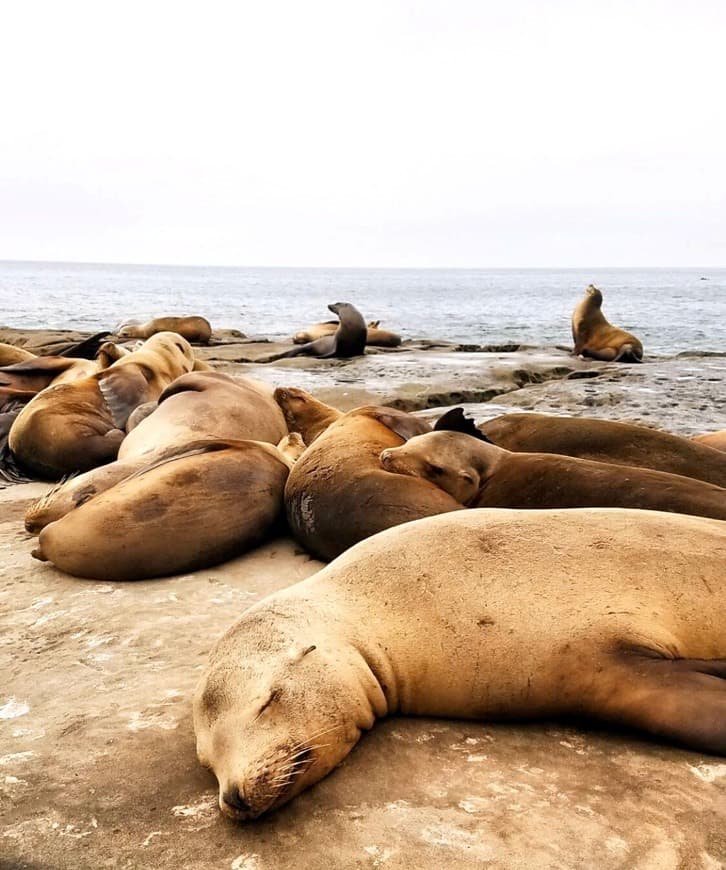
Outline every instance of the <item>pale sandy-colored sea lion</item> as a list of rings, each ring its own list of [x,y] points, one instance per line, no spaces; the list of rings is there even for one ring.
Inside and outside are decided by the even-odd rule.
[[[161,333],[152,337],[139,349],[123,356],[105,370],[73,382],[48,387],[32,399],[19,414],[12,426],[9,437],[10,449],[22,465],[42,477],[52,479],[98,466],[113,460],[125,435],[124,428],[129,415],[139,404],[156,399],[174,379],[191,370],[194,363],[194,355],[188,342],[176,333]]]
[[[380,321],[372,321],[367,324],[366,331],[366,346],[395,347],[401,345],[401,335],[379,328]],[[315,341],[320,338],[334,334],[339,326],[338,322],[333,320],[318,323],[294,334],[292,339],[294,344],[303,344]]]
[[[272,444],[253,441],[207,440],[180,447],[177,453],[149,465],[42,529],[34,557],[54,563],[57,568],[74,576],[110,580],[136,580],[192,571],[228,560],[262,540],[282,512],[283,490],[293,458]]]
[[[691,440],[704,445],[723,452],[726,452],[726,430],[722,430],[715,432],[701,434],[693,437]]]
[[[592,285],[589,285],[582,300],[577,305],[572,316],[572,330],[574,345],[574,353],[594,359],[606,361],[642,362],[643,348],[640,340],[633,335],[610,324],[604,316],[601,309],[603,299],[601,291]]]
[[[14,345],[0,342],[0,367],[4,367],[36,358],[35,354]]]
[[[726,520],[726,489],[695,479],[648,469],[621,466],[555,454],[537,453],[514,453],[460,431],[436,431],[410,439],[399,447],[385,449],[381,455],[382,467],[388,471],[420,477],[438,486],[464,506],[474,508],[492,507],[530,509],[560,508],[614,507],[669,511]]]
[[[402,444],[408,438],[431,430],[424,421],[396,409],[368,406],[347,413],[327,427],[310,445],[295,464],[285,488],[285,507],[289,525],[296,539],[317,558],[329,560],[359,541],[389,527],[417,518],[462,508],[455,500],[427,481],[402,475],[392,474],[381,468],[379,457],[382,450]]]
[[[163,391],[157,403],[146,403],[134,411],[152,411],[123,439],[116,461],[90,470],[55,487],[29,507],[25,517],[26,530],[35,533],[150,463],[177,453],[185,445],[203,438],[264,441],[275,444],[285,437],[287,430],[282,412],[266,386],[250,378],[235,378],[219,373],[202,373],[192,372],[176,379]]]
[[[491,720],[567,717],[626,726],[703,752],[726,753],[726,522],[639,510],[520,511],[489,509],[451,513],[398,526],[361,543],[310,578],[269,596],[247,610],[214,646],[194,696],[194,723],[199,761],[213,771],[219,783],[219,808],[232,819],[251,820],[285,803],[321,779],[340,763],[378,718],[396,714]]]
[[[682,475],[726,487],[726,457],[717,450],[689,439],[637,425],[589,418],[558,417],[540,414],[514,413],[503,415],[481,424],[478,428],[496,445],[515,452],[538,452],[562,454],[622,465],[643,467]]]
[[[147,339],[156,334],[163,332],[174,332],[180,335],[190,342],[205,344],[209,342],[212,333],[211,324],[202,316],[170,316],[168,317],[158,317],[142,324],[135,324],[131,323],[123,325],[119,328],[117,334],[121,339],[136,338]]]
[[[310,394],[300,388],[287,387],[274,389],[274,397],[281,409],[290,432],[296,432],[300,433],[306,445],[310,444],[332,423],[343,416],[343,412],[316,399]]]

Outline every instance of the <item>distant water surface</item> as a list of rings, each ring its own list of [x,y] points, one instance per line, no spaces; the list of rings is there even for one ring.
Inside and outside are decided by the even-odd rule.
[[[328,302],[352,301],[367,319],[381,319],[383,327],[401,332],[405,338],[432,337],[477,344],[571,345],[570,315],[588,283],[594,283],[604,291],[604,313],[613,324],[637,333],[648,352],[669,355],[683,351],[726,352],[726,269],[562,269],[470,269],[325,269],[198,267],[18,262],[0,262],[0,325],[19,327],[74,328],[87,331],[111,329],[126,319],[144,320],[164,314],[202,314],[217,328],[236,328],[249,335],[284,337],[309,324],[334,317],[326,309]]]

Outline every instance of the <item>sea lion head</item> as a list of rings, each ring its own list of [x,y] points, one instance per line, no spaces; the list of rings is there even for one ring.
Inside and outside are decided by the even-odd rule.
[[[278,807],[329,773],[347,755],[360,736],[361,728],[373,725],[369,703],[366,717],[366,697],[360,685],[355,686],[356,668],[345,664],[345,654],[311,623],[295,627],[295,612],[269,605],[249,612],[222,637],[212,652],[195,694],[193,710],[198,760],[213,771],[219,783],[219,807],[224,814],[237,821],[253,819]],[[358,706],[363,713],[363,718],[355,711]]]
[[[330,424],[342,414],[338,410],[321,402],[305,391],[298,388],[287,387],[274,389],[273,397],[283,412],[289,432],[299,432],[307,446]]]
[[[588,300],[598,307],[602,306],[603,299],[602,292],[591,283],[586,289],[585,293]]]
[[[491,451],[493,460],[500,453],[500,449],[466,434],[448,431],[436,431],[412,438],[400,447],[386,449],[380,453],[381,465],[386,471],[424,478],[449,494],[460,503],[466,505],[477,495],[482,481],[481,454]]]
[[[192,370],[195,363],[195,358],[193,349],[187,340],[177,333],[168,331],[157,333],[150,337],[143,345],[143,349],[162,353],[168,355],[176,362],[188,371]]]

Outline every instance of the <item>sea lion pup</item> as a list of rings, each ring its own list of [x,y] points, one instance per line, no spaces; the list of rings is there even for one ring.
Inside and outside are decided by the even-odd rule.
[[[300,355],[306,355],[322,358],[350,358],[364,354],[367,334],[365,322],[359,311],[350,303],[341,302],[328,305],[328,309],[339,316],[339,323],[333,335],[325,335],[311,342],[298,345],[290,350],[282,353],[269,356],[259,362],[271,362],[281,359],[294,357]]]
[[[366,406],[347,413],[334,422],[313,441],[293,467],[285,489],[285,510],[293,536],[312,554],[324,560],[330,560],[357,542],[382,530],[414,519],[463,508],[453,498],[425,480],[389,473],[381,468],[379,457],[383,449],[400,445],[408,438],[431,430],[425,422],[404,412],[389,408]]]
[[[36,358],[36,354],[14,345],[0,342],[0,367],[4,367]]]
[[[395,347],[401,345],[401,335],[379,328],[380,321],[372,321],[367,324],[366,331],[366,346]],[[294,344],[303,344],[312,342],[324,336],[334,334],[338,327],[338,321],[325,321],[314,325],[304,330],[298,332],[291,338]]]
[[[198,316],[175,317],[171,316],[155,318],[143,324],[126,324],[121,326],[117,333],[121,339],[136,338],[147,339],[158,333],[165,332],[174,332],[182,336],[189,342],[207,344],[211,338],[212,330],[210,324],[204,317]]]
[[[192,349],[185,339],[174,333],[161,333],[152,337],[139,349],[121,357],[106,370],[70,383],[54,385],[44,390],[29,402],[16,418],[9,435],[9,446],[21,465],[43,478],[54,479],[105,464],[115,459],[125,433],[123,429],[130,414],[137,405],[157,398],[174,379],[191,370],[195,360]]]
[[[73,576],[106,580],[136,580],[187,572],[214,565],[239,555],[263,539],[282,512],[283,490],[293,459],[272,444],[253,441],[207,440],[188,445],[139,471],[42,529],[33,557],[53,562],[57,568]]]
[[[214,646],[195,693],[193,711],[199,761],[213,771],[219,783],[219,807],[230,818],[247,821],[277,808],[324,777],[345,758],[378,718],[395,714],[491,720],[572,717],[633,728],[701,752],[726,753],[726,522],[657,512],[610,509],[523,511],[484,509],[432,517],[391,529],[363,542],[313,576],[265,598],[247,610]]]
[[[283,414],[289,431],[300,433],[305,444],[309,445],[330,425],[343,416],[343,412],[316,399],[310,394],[300,388],[287,387],[276,388],[273,395]]]
[[[266,386],[250,378],[235,378],[219,373],[202,373],[192,372],[176,379],[164,390],[157,403],[146,403],[135,410],[129,419],[141,412],[146,415],[129,432],[119,449],[116,461],[90,470],[56,486],[30,506],[25,517],[25,530],[35,533],[149,464],[177,454],[184,446],[201,438],[263,441],[274,444],[285,438],[287,430],[282,412]],[[293,439],[291,446],[293,454],[305,448],[302,439]]]
[[[701,434],[693,437],[691,440],[704,445],[723,452],[726,452],[726,430],[722,430],[715,432]]]
[[[562,454],[619,465],[643,467],[685,476],[726,488],[726,457],[717,450],[689,439],[631,424],[588,418],[559,417],[531,413],[514,413],[503,415],[479,425],[479,429],[496,445],[515,452],[536,452]]]
[[[690,478],[642,468],[631,468],[555,454],[535,453],[514,453],[489,443],[470,420],[465,420],[461,414],[462,429],[467,423],[472,431],[436,431],[410,439],[400,447],[386,449],[380,455],[382,467],[388,471],[420,477],[438,486],[467,508],[493,507],[523,509],[613,507],[667,511],[726,520],[726,489]]]
[[[602,314],[601,307],[603,299],[601,291],[591,284],[586,290],[584,298],[577,305],[572,316],[572,330],[574,345],[574,354],[602,361],[642,362],[643,348],[640,340],[628,332],[612,326]]]

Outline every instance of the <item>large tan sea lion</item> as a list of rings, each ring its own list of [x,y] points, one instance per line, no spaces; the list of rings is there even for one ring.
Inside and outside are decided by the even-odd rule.
[[[234,820],[253,819],[285,803],[321,779],[340,763],[380,717],[396,714],[491,720],[569,717],[625,726],[704,752],[726,753],[726,522],[656,512],[607,509],[564,511],[489,510],[463,511],[409,523],[364,541],[310,578],[269,596],[246,611],[213,648],[194,697],[194,721],[199,761],[212,769],[219,783],[219,808]]]
[[[594,359],[606,361],[642,362],[643,348],[640,340],[633,335],[610,324],[604,316],[601,309],[603,299],[601,291],[590,284],[585,292],[585,296],[576,307],[572,316],[572,330],[574,345],[574,353]]]
[[[287,430],[282,412],[266,386],[248,378],[233,378],[220,373],[192,372],[176,379],[161,395],[157,403],[149,403],[151,412],[123,439],[116,461],[90,470],[55,487],[29,507],[25,519],[26,530],[35,533],[150,463],[176,453],[185,445],[202,438],[263,441],[276,444],[285,437]]]
[[[169,317],[159,317],[142,324],[127,324],[120,327],[117,334],[121,339],[136,338],[147,339],[156,334],[163,332],[174,332],[180,335],[190,342],[205,344],[209,342],[212,333],[211,324],[202,316],[187,316],[183,317],[171,316]]]
[[[588,418],[560,417],[531,413],[513,413],[503,415],[481,424],[478,428],[496,445],[515,452],[534,452],[562,454],[621,465],[649,468],[702,480],[726,488],[726,457],[718,451],[689,439],[631,424]]]
[[[330,425],[338,419],[343,416],[343,412],[316,399],[310,394],[300,388],[287,387],[274,389],[274,397],[283,412],[289,431],[301,434],[305,444],[309,445]]]
[[[139,349],[123,356],[105,370],[73,382],[48,387],[32,399],[19,414],[12,426],[9,436],[9,446],[21,465],[42,477],[53,480],[69,474],[87,470],[114,460],[125,434],[123,429],[131,412],[140,404],[156,399],[174,379],[191,370],[194,364],[194,353],[187,341],[175,333],[162,333],[152,337]]]
[[[43,561],[52,561],[59,569],[74,576],[107,580],[135,580],[191,571],[228,560],[262,540],[282,512],[284,486],[292,461],[274,445],[255,441],[208,440],[190,444],[144,468],[42,529],[34,556]]]
[[[321,559],[330,560],[357,542],[389,527],[415,519],[462,508],[455,500],[427,481],[387,472],[381,468],[379,457],[383,449],[400,445],[408,438],[431,430],[424,421],[396,409],[368,406],[351,411],[332,423],[313,441],[293,467],[285,489],[285,510],[294,537],[311,553]]]
[[[726,429],[719,431],[710,433],[706,433],[695,436],[691,439],[696,442],[720,451],[726,452]]]
[[[409,439],[404,445],[381,452],[381,463],[385,470],[422,478],[438,486],[467,508],[495,507],[524,509],[614,507],[669,511],[726,520],[726,489],[695,479],[648,469],[621,466],[555,454],[535,453],[513,453],[460,431],[436,431]]]
[[[401,343],[401,335],[379,328],[380,321],[372,321],[367,324],[366,331],[366,346],[389,347],[398,347]],[[320,338],[334,334],[339,326],[338,321],[326,321],[315,324],[294,334],[292,339],[294,344],[303,344],[315,341]]]

